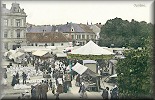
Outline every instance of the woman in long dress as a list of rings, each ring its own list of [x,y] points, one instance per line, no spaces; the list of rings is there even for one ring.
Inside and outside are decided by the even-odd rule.
[[[11,85],[13,86],[17,83],[16,76],[14,74],[13,77]]]

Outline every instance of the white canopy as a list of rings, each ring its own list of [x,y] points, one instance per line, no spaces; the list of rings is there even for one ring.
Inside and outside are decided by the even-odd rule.
[[[83,60],[84,65],[86,63],[96,63],[94,64],[98,63],[94,60]]]
[[[114,74],[109,77],[117,77],[117,74]]]
[[[55,46],[46,46],[47,50],[48,49],[56,50],[58,48]]]
[[[38,50],[32,53],[32,54],[36,56],[42,56],[48,53],[48,51]]]
[[[96,44],[95,44],[91,39],[88,43],[83,46],[82,46],[79,48],[72,51],[71,54],[75,54],[88,55],[113,55],[114,53],[109,51],[105,49],[104,49]]]
[[[85,66],[80,64],[80,63],[77,62],[77,63],[71,68],[79,74],[81,75],[89,68]]]
[[[38,50],[51,51],[51,48],[40,47],[36,46],[24,46],[20,49],[24,50],[24,52],[33,52]]]
[[[14,59],[23,55],[25,54],[21,52],[17,52],[15,53],[10,55],[9,58],[10,59]]]
[[[56,56],[59,57],[67,57],[67,54],[65,53],[56,53]]]

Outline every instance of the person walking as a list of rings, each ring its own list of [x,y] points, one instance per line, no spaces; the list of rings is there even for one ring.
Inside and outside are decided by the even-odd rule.
[[[102,94],[102,98],[105,100],[111,99],[110,98],[109,87],[105,87],[107,88],[103,90]]]
[[[41,81],[39,85],[38,83],[38,99],[43,99],[42,93],[43,95],[42,90],[42,85]]]
[[[50,80],[49,84],[51,91],[52,89],[52,81]]]
[[[39,99],[39,93],[40,95],[39,91],[40,92],[39,88],[39,84],[36,84],[35,88],[36,92],[36,99]]]
[[[118,87],[115,85],[113,89],[111,91],[111,99],[118,99]]]
[[[19,73],[17,71],[16,76],[17,84],[21,83],[19,81]]]
[[[80,85],[79,94],[80,92],[80,98],[84,98],[84,95],[88,96],[86,94],[86,88],[84,84],[84,83],[83,81]]]
[[[45,80],[44,83],[42,85],[42,94],[43,92],[42,96],[43,94],[43,99],[47,99],[48,86]]]
[[[35,86],[31,86],[31,99],[36,99],[36,90]]]
[[[23,72],[22,74],[23,80],[23,84],[27,84],[26,83],[27,76],[26,73]]]
[[[14,86],[15,86],[16,82],[17,84],[16,80],[16,76],[14,74],[13,77],[11,85]]]

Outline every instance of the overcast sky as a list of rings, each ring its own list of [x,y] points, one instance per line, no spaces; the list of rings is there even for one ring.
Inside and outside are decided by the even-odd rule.
[[[105,24],[107,20],[117,18],[115,17],[121,18],[124,20],[132,21],[130,20],[133,19],[134,19],[138,21],[144,21],[153,23],[152,13],[153,13],[152,9],[153,5],[153,0],[147,1],[15,1],[11,0],[13,1],[2,1],[2,3],[5,3],[7,8],[10,9],[13,2],[19,3],[21,8],[23,8],[27,15],[27,22],[32,24],[39,25],[51,25],[66,24],[67,22],[78,23],[82,23],[86,24],[88,21],[89,25],[92,21],[93,24],[98,23],[100,23]]]

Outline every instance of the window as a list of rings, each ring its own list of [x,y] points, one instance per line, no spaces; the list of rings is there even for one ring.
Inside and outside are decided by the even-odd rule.
[[[72,35],[72,39],[74,39],[74,35]]]
[[[20,19],[16,19],[16,26],[19,27],[20,27]]]
[[[85,39],[85,35],[82,35],[82,39]]]
[[[15,12],[16,11],[16,7],[13,7],[13,11]]]
[[[74,30],[75,29],[71,29],[72,33]]]
[[[6,19],[4,19],[4,26],[8,26],[8,20]]]
[[[87,39],[89,39],[89,35],[87,35]]]
[[[4,48],[7,49],[8,49],[8,43],[4,43]]]
[[[77,35],[77,39],[81,39],[81,35]]]
[[[37,46],[37,43],[35,43],[35,46]]]
[[[79,35],[79,39],[81,39],[81,35]]]
[[[63,46],[63,43],[61,43],[61,46]]]
[[[13,38],[13,32],[11,30],[11,38]]]
[[[8,36],[8,31],[4,31],[4,38],[7,38]]]
[[[17,36],[17,38],[20,38],[20,29],[18,29],[16,30]]]
[[[93,39],[93,35],[91,35],[91,39]]]

